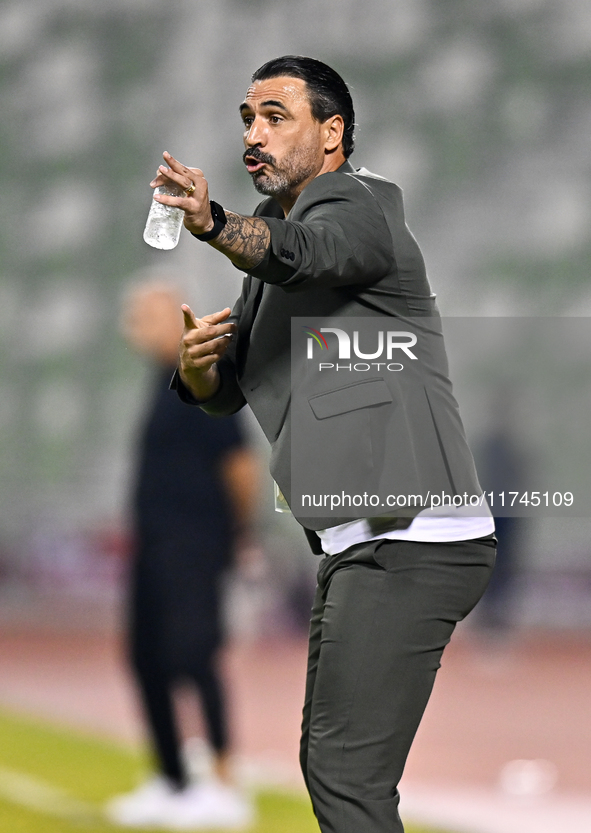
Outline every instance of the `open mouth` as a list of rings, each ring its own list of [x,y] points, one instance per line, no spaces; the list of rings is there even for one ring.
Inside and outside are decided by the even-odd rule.
[[[248,172],[252,174],[258,172],[264,167],[266,163],[259,160],[254,157],[245,157],[245,164]]]

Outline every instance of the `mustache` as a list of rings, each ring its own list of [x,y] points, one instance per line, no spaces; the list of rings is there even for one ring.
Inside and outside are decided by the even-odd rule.
[[[247,158],[254,159],[262,163],[267,163],[273,165],[275,164],[275,160],[273,156],[265,153],[255,146],[254,148],[246,150],[243,155],[243,162],[246,163]]]

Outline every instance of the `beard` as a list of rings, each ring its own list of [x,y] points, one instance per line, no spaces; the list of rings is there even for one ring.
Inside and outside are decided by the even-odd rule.
[[[279,164],[273,156],[270,156],[256,147],[245,152],[244,157],[251,157],[267,164],[267,169],[262,169],[251,174],[255,188],[260,194],[278,199],[285,197],[292,197],[297,195],[302,184],[318,174],[318,166],[317,157],[312,149],[303,147],[293,148]]]

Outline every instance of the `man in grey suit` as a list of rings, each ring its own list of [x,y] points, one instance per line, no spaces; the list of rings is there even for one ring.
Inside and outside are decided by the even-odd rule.
[[[244,126],[244,162],[257,190],[267,196],[251,217],[236,214],[209,200],[208,185],[201,170],[184,166],[167,153],[152,186],[174,182],[185,190],[186,197],[155,196],[162,202],[185,210],[185,227],[199,239],[209,243],[247,273],[236,307],[198,319],[186,305],[178,371],[172,383],[183,400],[219,417],[235,412],[248,402],[272,446],[271,471],[317,553],[323,553],[311,622],[309,662],[302,731],[301,765],[322,833],[400,833],[403,829],[398,813],[398,783],[414,736],[430,694],[441,656],[457,622],[471,610],[486,587],[495,558],[494,524],[485,508],[474,511],[469,502],[481,492],[448,378],[438,313],[418,245],[405,224],[401,192],[396,185],[352,165],[354,114],[350,93],[341,77],[327,65],[309,58],[286,56],[269,62],[256,71],[240,109]],[[376,364],[359,383],[345,384],[336,376],[317,374],[318,387],[295,399],[290,382],[292,320],[318,318],[326,321],[362,317],[377,319],[384,330],[407,333],[412,325],[435,349],[431,371],[424,377],[393,380],[392,365]],[[353,426],[368,425],[383,451],[381,466],[410,491],[443,492],[454,498],[453,505],[438,507],[415,505],[387,513],[363,507],[343,516],[330,512],[310,513],[291,486],[298,446],[292,444],[292,416],[309,420],[310,460],[344,460],[343,471],[375,468],[366,434]],[[352,412],[363,415],[361,424],[348,421]]]

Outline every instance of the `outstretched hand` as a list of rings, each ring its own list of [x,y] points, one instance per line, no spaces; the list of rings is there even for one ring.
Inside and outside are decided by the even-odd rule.
[[[183,304],[181,308],[184,319],[184,328],[179,347],[179,372],[184,383],[197,399],[206,400],[214,395],[219,385],[219,376],[215,366],[226,351],[236,330],[235,324],[227,321],[231,312],[230,308],[205,316],[199,320],[188,305]]]
[[[164,194],[155,194],[154,199],[160,203],[182,209],[185,213],[184,224],[189,231],[198,234],[202,234],[212,229],[214,224],[209,203],[208,185],[202,171],[197,168],[189,168],[181,163],[165,150],[163,157],[168,166],[160,165],[156,176],[149,185],[154,188],[162,186],[185,192],[182,196],[172,196]]]

